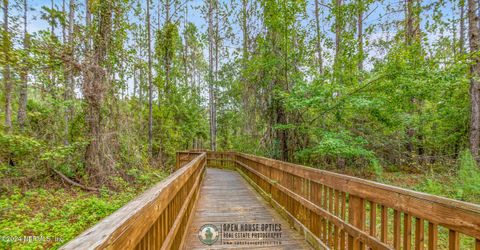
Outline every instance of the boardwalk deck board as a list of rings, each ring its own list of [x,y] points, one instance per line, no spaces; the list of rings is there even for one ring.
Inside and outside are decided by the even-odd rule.
[[[187,232],[185,249],[237,249],[241,247],[237,246],[229,246],[221,244],[220,240],[211,246],[204,245],[198,238],[198,232],[202,225],[209,223],[216,225],[224,223],[280,223],[282,227],[282,232],[281,245],[271,246],[242,246],[242,248],[269,249],[311,249],[300,234],[290,227],[288,223],[263,199],[259,196],[247,182],[235,171],[208,168],[206,171],[206,176],[200,191],[200,196],[194,218]]]

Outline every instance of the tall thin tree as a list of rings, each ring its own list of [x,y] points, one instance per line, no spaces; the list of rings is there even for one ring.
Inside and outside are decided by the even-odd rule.
[[[315,28],[316,34],[315,41],[317,58],[318,72],[320,75],[323,74],[323,59],[321,41],[320,19],[320,7],[319,0],[315,0]]]
[[[474,157],[478,157],[480,142],[480,81],[478,80],[480,76],[480,58],[478,54],[480,47],[480,31],[478,26],[479,18],[476,11],[478,7],[476,0],[468,0],[468,12],[469,34],[470,53],[472,62],[470,66],[470,101],[471,105],[470,124],[470,136],[469,134],[470,151]]]
[[[3,28],[3,48],[4,58],[5,64],[3,68],[3,76],[4,86],[5,94],[4,92],[5,100],[5,127],[7,131],[10,131],[12,126],[12,122],[11,118],[12,114],[12,106],[11,102],[12,96],[12,90],[13,86],[11,79],[10,70],[10,66],[11,60],[10,55],[11,45],[9,29],[9,0],[3,0],[3,13],[4,17]]]
[[[28,67],[27,62],[28,64],[29,42],[29,36],[27,32],[27,21],[28,5],[27,0],[24,0],[23,3],[23,31],[24,35],[23,40],[23,46],[24,54],[23,63],[21,67],[20,74],[20,82],[19,105],[17,117],[18,123],[21,130],[23,130],[25,125],[26,120],[27,98],[28,74]]]
[[[148,74],[149,108],[149,114],[148,137],[148,147],[150,157],[152,157],[153,152],[152,139],[153,118],[152,111],[152,100],[153,96],[152,94],[153,90],[152,75],[152,64],[151,37],[151,31],[150,4],[150,0],[147,0],[146,12],[147,34],[147,42],[148,70]]]
[[[216,114],[214,86],[214,43],[215,43],[214,39],[213,14],[214,4],[213,0],[208,0],[208,32],[209,54],[209,70],[208,74],[209,94],[209,99],[210,121],[210,146],[211,150],[216,151]]]

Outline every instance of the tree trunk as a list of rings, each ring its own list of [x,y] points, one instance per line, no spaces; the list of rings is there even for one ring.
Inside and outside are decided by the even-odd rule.
[[[152,67],[151,46],[151,32],[150,11],[150,0],[147,0],[147,11],[146,15],[147,29],[147,43],[148,49],[147,47],[148,61],[148,88],[149,94],[148,92],[149,98],[149,115],[148,136],[148,143],[149,147],[148,148],[150,157],[152,157],[153,153],[152,138],[153,118],[152,113],[152,94],[153,90],[152,81]]]
[[[74,61],[73,29],[74,25],[75,1],[71,0],[69,2],[68,27],[68,31],[66,31],[65,25],[62,25],[63,42],[67,46],[68,50],[68,54]],[[64,95],[64,101],[67,102],[73,97],[74,93],[74,86],[72,68],[67,65],[64,69],[65,84]],[[69,137],[68,139],[69,131],[69,124],[70,116],[73,110],[68,104],[65,108],[64,121],[64,144],[67,145],[69,144]],[[63,0],[63,12],[66,13],[65,0]]]
[[[358,0],[358,7],[357,28],[357,32],[358,38],[357,36],[358,48],[358,69],[359,71],[363,71],[364,50],[363,47],[363,21],[364,7],[363,0]]]
[[[169,51],[169,46],[172,44],[167,44],[167,46],[165,46],[165,56],[164,60],[165,74],[165,97],[169,96],[170,92],[171,83],[170,81],[171,65]],[[165,8],[166,12],[165,30],[167,39],[169,39],[170,33],[170,26],[169,28],[170,22],[170,0],[166,0]]]
[[[86,25],[87,29],[86,40],[86,47],[85,45],[86,52],[89,52],[91,48],[91,40],[92,42],[91,36],[89,33],[92,31],[90,30],[91,24],[91,14],[89,6],[90,6],[90,1],[92,0],[85,0],[86,7],[85,18]]]
[[[209,85],[209,97],[210,119],[210,147],[212,151],[216,151],[216,114],[214,88],[214,82],[213,69],[214,65],[213,52],[214,54],[213,48],[214,44],[213,23],[213,0],[209,0],[208,13],[208,30],[209,52],[209,75],[208,79]]]
[[[241,26],[243,35],[242,60],[242,64],[241,81],[243,85],[242,97],[243,107],[245,111],[246,118],[244,122],[244,130],[246,135],[252,136],[254,132],[255,115],[252,102],[251,104],[252,89],[247,79],[247,68],[249,57],[249,32],[248,21],[248,0],[242,0],[241,22]]]
[[[187,29],[188,21],[188,17],[187,19],[188,13],[188,4],[185,4],[185,8],[184,25],[184,42],[185,42],[183,54],[184,72],[184,77],[185,83],[184,81],[185,87],[189,86],[189,80],[188,64],[188,60],[189,44],[186,29]]]
[[[23,15],[24,21],[24,31],[23,48],[25,52],[25,56],[23,64],[21,68],[20,75],[20,79],[21,83],[20,87],[19,100],[18,116],[17,117],[19,126],[22,131],[25,125],[27,116],[26,112],[27,106],[27,97],[28,75],[28,67],[27,65],[28,61],[29,39],[27,31],[27,17],[28,7],[27,0],[23,0],[24,17]]]
[[[86,117],[88,128],[88,134],[91,141],[87,147],[86,152],[86,158],[87,170],[91,179],[98,185],[104,184],[111,173],[110,165],[106,161],[106,155],[104,142],[102,133],[103,131],[102,126],[102,108],[104,100],[104,96],[107,92],[108,86],[108,76],[105,69],[108,63],[107,56],[111,39],[112,21],[112,6],[111,2],[102,2],[98,8],[97,12],[98,17],[94,19],[98,22],[96,25],[96,32],[93,41],[94,50],[92,54],[91,63],[86,65],[87,69],[84,72],[84,77],[83,92],[87,107]]]
[[[464,53],[465,53],[465,0],[460,0],[460,24],[459,47],[459,53],[460,55]]]
[[[12,123],[11,117],[12,115],[11,99],[12,97],[12,87],[13,89],[10,73],[10,49],[11,45],[9,29],[9,0],[3,0],[3,11],[4,17],[3,28],[4,32],[3,41],[4,56],[5,62],[3,74],[4,85],[5,93],[4,92],[5,98],[5,127],[7,132],[11,131]]]
[[[341,52],[342,34],[343,18],[341,18],[342,12],[341,13],[342,0],[335,0],[335,12],[336,10],[335,19],[335,50],[334,63],[336,68],[338,68],[339,58]]]
[[[315,14],[316,34],[316,42],[317,62],[319,74],[322,75],[323,73],[323,62],[321,42],[321,38],[320,21],[320,13],[319,0],[315,0]]]
[[[480,140],[480,84],[479,80],[480,74],[480,59],[478,55],[477,56],[480,45],[480,34],[478,24],[479,18],[476,12],[477,8],[478,8],[476,0],[468,0],[468,11],[469,31],[469,35],[470,53],[472,57],[472,63],[470,67],[470,88],[471,106],[470,129],[470,133],[469,138],[470,148],[472,155],[476,158],[478,157]]]

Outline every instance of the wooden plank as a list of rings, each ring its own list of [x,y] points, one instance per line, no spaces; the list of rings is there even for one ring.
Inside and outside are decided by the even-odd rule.
[[[429,239],[428,240],[428,250],[437,250],[438,234],[438,227],[436,224],[429,222],[428,231],[428,235]]]
[[[350,195],[349,198],[349,210],[348,208],[349,214],[349,223],[354,226],[360,230],[364,230],[364,211],[365,207],[364,200],[361,198],[356,196]],[[348,238],[348,242],[349,248],[354,250],[363,248],[362,247],[362,243],[356,238],[350,235]]]
[[[394,241],[393,245],[395,249],[400,249],[401,241],[401,214],[398,210],[394,210],[393,225],[393,231],[394,229],[393,237]]]
[[[423,250],[424,248],[424,244],[425,240],[424,237],[424,220],[420,218],[416,218],[415,227],[415,250]]]
[[[404,214],[404,223],[403,234],[404,238],[403,247],[404,250],[411,250],[411,246],[412,240],[411,242],[412,226],[412,219],[411,215],[407,214]]]
[[[375,238],[376,234],[376,229],[377,223],[376,225],[377,217],[377,212],[376,214],[377,208],[377,204],[373,202],[370,202],[370,224],[369,231],[370,235],[374,236]]]
[[[459,233],[453,230],[449,230],[449,250],[459,250],[460,248],[460,237]]]
[[[339,216],[340,212],[340,207],[341,201],[340,192],[337,190],[335,190],[335,199],[334,214],[337,216]],[[339,249],[339,242],[340,240],[339,229],[337,225],[334,225],[334,236],[333,249],[335,250]]]
[[[381,240],[384,244],[385,243],[388,241],[388,209],[386,206],[382,205],[381,206]]]
[[[328,237],[329,235],[328,241],[328,245],[333,248],[334,243],[333,232],[334,231],[333,226],[334,225],[333,223],[329,221],[328,224]],[[334,189],[330,188],[328,188],[329,192],[329,197],[328,210],[330,213],[334,213]]]

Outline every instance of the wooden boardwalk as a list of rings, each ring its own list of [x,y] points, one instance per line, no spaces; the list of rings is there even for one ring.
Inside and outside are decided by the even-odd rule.
[[[193,220],[187,232],[185,249],[236,249],[240,248],[265,249],[311,249],[302,236],[296,231],[263,199],[254,190],[238,173],[234,171],[209,168],[206,171],[206,176],[200,191],[200,195]],[[236,238],[233,241],[227,237],[222,237],[223,235],[221,231],[226,224],[244,225],[259,224],[281,224],[281,237],[276,239],[270,238],[256,238],[252,239],[242,238]],[[216,242],[210,246],[203,244],[199,239],[198,233],[201,227],[206,224],[212,224],[218,227],[220,236]],[[228,245],[233,242],[243,242],[244,245]],[[230,234],[231,237],[239,236]]]
[[[177,169],[173,174],[66,244],[61,250],[114,249],[131,249],[140,250],[165,249],[311,249],[305,239],[316,249],[339,249],[343,250],[366,249],[384,250],[399,249],[419,249],[480,250],[480,205],[440,197],[317,169],[243,153],[233,152],[189,152],[177,152]],[[288,218],[300,231],[293,230],[277,211]],[[222,168],[235,169],[249,177],[247,182],[238,172]],[[262,197],[253,189],[261,189]]]

